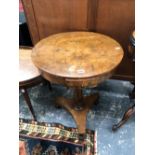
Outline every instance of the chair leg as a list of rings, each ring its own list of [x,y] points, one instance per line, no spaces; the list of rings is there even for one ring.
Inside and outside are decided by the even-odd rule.
[[[52,90],[52,88],[50,82],[47,81],[47,85],[50,91]]]
[[[130,99],[135,99],[135,85],[132,91],[129,95]]]
[[[135,104],[127,110],[124,115],[121,121],[117,124],[113,125],[112,130],[115,131],[119,128],[132,116],[135,111]]]
[[[25,88],[22,88],[21,91],[28,106],[29,110],[30,110],[34,120],[36,121],[36,116],[35,116],[33,108],[27,91]]]
[[[48,88],[51,92],[52,88],[50,82],[44,79],[43,84],[47,85]]]

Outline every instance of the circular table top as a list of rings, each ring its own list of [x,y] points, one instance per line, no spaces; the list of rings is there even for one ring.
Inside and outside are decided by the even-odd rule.
[[[40,76],[39,70],[35,67],[31,59],[31,57],[32,49],[30,48],[20,48],[19,51],[19,82],[25,82],[29,80],[31,80],[39,76]]]
[[[45,72],[51,75],[59,77],[72,78],[77,78],[77,79],[94,77],[106,74],[110,72],[118,66],[121,61],[123,57],[123,50],[119,43],[113,39],[107,36],[98,33],[88,32],[68,32],[52,35],[42,40],[38,43],[36,45],[33,49],[32,56],[32,61],[34,62],[35,66],[39,68],[40,70]]]

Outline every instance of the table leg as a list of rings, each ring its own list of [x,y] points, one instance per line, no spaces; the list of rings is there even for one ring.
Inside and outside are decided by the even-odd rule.
[[[30,110],[34,120],[36,121],[36,119],[32,105],[27,91],[25,88],[22,88],[21,91],[28,106],[29,110]]]
[[[112,130],[115,131],[119,128],[124,124],[125,124],[126,121],[134,114],[135,110],[135,104],[131,107],[125,112],[123,117],[121,121],[118,123],[114,125],[113,124]],[[131,99],[135,99],[135,86],[134,87],[132,91],[129,95],[130,100]],[[135,82],[131,83],[134,84],[135,85],[135,84]]]
[[[51,91],[52,91],[52,87],[49,81],[48,81],[44,79],[43,83],[46,85],[47,85],[48,89]]]
[[[74,91],[74,99],[76,104],[74,105],[74,109],[78,111],[83,109],[83,103],[84,105],[83,100],[83,98],[82,89],[78,88],[75,88]]]
[[[132,94],[129,94],[130,99],[135,99],[135,87],[134,87],[131,93]]]
[[[135,111],[135,104],[127,110],[124,115],[121,121],[117,124],[113,125],[112,130],[115,131],[123,125],[134,113]]]
[[[88,96],[83,96],[82,91],[82,89],[80,88],[75,88],[74,93],[74,97],[73,99],[69,99],[62,97],[57,98],[56,103],[57,104],[62,107],[66,108],[71,114],[73,117],[77,125],[78,130],[80,134],[84,134],[85,133],[86,125],[86,120],[88,111],[90,110],[93,105],[97,100],[99,98],[99,94],[98,93],[92,94]]]

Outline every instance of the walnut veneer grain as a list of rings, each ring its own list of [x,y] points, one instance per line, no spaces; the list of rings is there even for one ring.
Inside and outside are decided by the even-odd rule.
[[[39,69],[42,76],[51,82],[61,84],[72,87],[74,87],[74,95],[73,99],[67,99],[63,97],[59,97],[56,101],[57,105],[62,106],[68,110],[72,115],[77,125],[79,133],[81,134],[85,133],[86,125],[86,119],[87,113],[92,106],[98,99],[99,95],[98,93],[87,96],[83,96],[82,91],[82,87],[91,87],[95,86],[102,81],[110,77],[116,68],[120,63],[123,57],[123,50],[119,43],[113,39],[105,35],[97,33],[89,32],[67,32],[49,36],[37,43],[33,49],[32,54],[32,60]]]
[[[101,34],[89,32],[70,32],[66,33],[62,33],[50,36],[40,41],[33,49],[32,55],[32,59],[34,63],[40,70],[43,76],[49,80],[50,77],[52,82],[55,78],[58,80],[64,80],[64,83],[67,84],[71,81],[76,82],[80,85],[80,81],[86,81],[90,78],[99,80],[103,80],[98,77],[108,77],[111,73],[118,65],[121,61],[123,57],[123,50],[119,43],[113,39],[107,36]]]

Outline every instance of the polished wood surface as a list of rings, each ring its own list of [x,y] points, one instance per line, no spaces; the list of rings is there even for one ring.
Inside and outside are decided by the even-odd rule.
[[[91,77],[94,81],[93,85],[97,79],[97,83],[102,80],[102,76],[105,80],[105,78],[109,77],[114,69],[118,66],[121,61],[123,57],[123,50],[118,42],[107,36],[101,34],[89,32],[70,32],[66,33],[62,33],[54,35],[40,41],[33,49],[32,55],[32,59],[34,63],[40,70],[42,75],[49,80],[53,81],[53,78],[56,78],[58,80],[63,80],[64,84],[70,84],[66,81],[71,81],[80,85],[80,80],[82,87],[83,83],[89,80]],[[46,76],[48,73],[48,77]],[[51,77],[51,79],[48,78]]]
[[[135,28],[135,0],[96,0],[97,6],[96,20],[95,31],[101,33],[108,35],[117,40],[122,46],[124,51],[124,55],[123,59],[121,63],[117,69],[117,71],[114,75],[113,78],[115,78],[123,80],[133,80],[134,78],[134,64],[132,60],[128,58],[128,50],[129,38],[132,32]]]
[[[131,115],[132,117],[135,112],[135,105],[131,106],[124,114],[122,120],[118,123],[114,125],[113,124],[112,130],[115,131],[127,122],[130,117],[131,119]]]
[[[40,72],[43,77],[51,82],[66,85],[74,88],[74,94],[73,99],[67,99],[63,97],[58,97],[56,100],[57,105],[66,108],[72,115],[77,125],[79,133],[81,134],[85,133],[86,125],[86,121],[87,113],[93,105],[97,102],[99,95],[98,93],[87,96],[83,96],[82,87],[96,86],[97,84],[111,76],[115,69],[120,63],[123,57],[123,50],[119,43],[113,39],[107,36],[101,34],[90,32],[69,32],[52,35],[44,39],[37,43],[33,49],[32,54],[32,60],[37,68],[39,68]]]
[[[83,97],[81,94],[81,98],[82,97],[80,102],[79,103],[80,104],[82,105],[75,106],[75,102],[77,105],[78,103],[74,101],[76,100],[74,99],[67,99],[63,97],[61,97],[57,98],[56,102],[58,106],[63,107],[69,111],[73,117],[77,125],[78,130],[81,134],[85,133],[86,125],[87,114],[94,104],[98,101],[99,95],[97,92],[96,94],[92,94],[88,96]]]
[[[98,32],[110,36],[118,41],[122,45],[124,52],[124,56],[122,61],[114,75],[113,78],[121,79],[126,80],[133,80],[134,76],[134,72],[133,69],[134,65],[132,61],[128,58],[127,54],[129,39],[131,33],[135,27],[135,0],[124,0],[126,1],[120,0],[56,0],[58,1],[52,0],[23,0],[24,9],[29,28],[32,40],[34,45],[42,39],[54,34],[62,32],[77,31],[89,31]]]
[[[31,59],[32,48],[30,47],[20,47],[19,52],[19,88],[21,91],[21,92],[23,95],[27,105],[32,115],[34,120],[36,120],[36,117],[30,100],[27,90],[27,88],[34,86],[37,84],[39,84],[42,80],[41,76],[40,75],[39,71],[34,65]]]
[[[31,59],[31,57],[32,49],[30,48],[20,48],[19,51],[19,81],[20,83],[28,81],[33,79],[39,76],[40,76],[39,70],[35,67]]]

